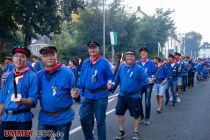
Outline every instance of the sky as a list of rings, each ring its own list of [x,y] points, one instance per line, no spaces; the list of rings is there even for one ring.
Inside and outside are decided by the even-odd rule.
[[[149,15],[151,15],[155,13],[155,9],[158,8],[163,8],[166,12],[169,8],[172,10],[176,10],[175,11],[171,16],[174,21],[177,28],[177,33],[184,33],[188,32],[193,31],[199,32],[202,36],[203,37],[202,42],[210,42],[210,14],[209,10],[210,2],[209,0],[124,0],[124,5],[129,6],[127,7],[132,7],[132,11],[134,12],[137,10],[137,6],[140,6],[142,11]]]

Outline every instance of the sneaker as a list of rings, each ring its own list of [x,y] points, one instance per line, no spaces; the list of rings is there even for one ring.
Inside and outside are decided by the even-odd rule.
[[[159,113],[161,113],[161,108],[158,108],[157,111]]]
[[[132,139],[135,140],[139,140],[139,136],[138,132],[134,132]]]
[[[176,105],[174,102],[172,106],[175,107]]]
[[[144,118],[142,118],[139,123],[140,124],[144,123],[145,122]]]
[[[170,97],[169,101],[170,100],[171,103],[173,101],[173,97]]]
[[[166,101],[165,104],[166,107],[168,105],[168,101]]]
[[[146,122],[143,124],[148,125],[150,124],[150,120],[148,119],[144,121]]]
[[[116,136],[116,140],[122,140],[125,136],[125,132],[124,131],[120,131],[118,135]]]
[[[181,102],[180,97],[177,97],[177,102]]]

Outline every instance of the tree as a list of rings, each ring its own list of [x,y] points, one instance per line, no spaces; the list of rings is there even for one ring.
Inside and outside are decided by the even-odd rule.
[[[136,37],[136,46],[149,48],[150,52],[157,52],[158,47],[158,43],[160,43],[162,47],[167,40],[169,35],[175,35],[175,26],[174,22],[171,18],[170,16],[173,11],[171,10],[163,11],[163,9],[156,9],[156,14],[152,16],[146,16],[142,19],[140,19],[138,30],[137,30],[136,34],[138,34]]]
[[[112,3],[107,6],[106,13],[106,30],[105,34],[106,38],[105,42],[106,46],[106,51],[110,52],[111,48],[109,44],[111,44],[110,41],[110,32],[112,31],[117,32],[118,36],[118,44],[115,48],[116,52],[122,51],[133,48],[133,40],[135,28],[138,27],[135,25],[137,20],[134,16],[129,15],[126,11],[124,6],[122,6],[121,1],[122,0],[114,0],[113,3]],[[92,39],[96,40],[101,43],[103,42],[103,17],[102,4],[102,0],[93,0],[85,9],[80,12],[80,14],[78,22],[75,22],[77,34],[76,40],[77,44],[81,45],[85,45],[88,41]],[[107,56],[110,56],[111,53],[106,53]]]
[[[191,55],[196,53],[197,54],[198,54],[199,48],[201,44],[202,35],[199,33],[192,31],[187,33],[186,33],[184,38],[183,39],[183,43],[182,45],[184,48],[185,55]]]
[[[2,19],[3,23],[1,21],[0,27],[0,31],[4,31],[4,32],[0,34],[0,42],[4,42],[11,39],[15,36],[15,33],[17,30],[23,33],[24,37],[24,45],[27,46],[30,44],[32,37],[35,37],[37,34],[50,36],[50,33],[60,33],[60,26],[64,19],[65,20],[71,21],[71,17],[72,11],[76,11],[80,8],[81,8],[83,3],[82,1],[74,0],[64,0],[60,1],[56,0],[6,0],[8,1],[3,1],[1,2],[0,13],[0,19]],[[7,36],[4,37],[3,33],[5,33],[6,31]]]

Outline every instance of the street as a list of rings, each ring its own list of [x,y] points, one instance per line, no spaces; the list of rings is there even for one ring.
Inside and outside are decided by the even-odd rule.
[[[163,112],[159,115],[156,111],[156,105],[155,96],[153,93],[151,101],[152,105],[151,116],[151,123],[148,127],[143,124],[140,125],[140,139],[143,140],[209,140],[210,136],[209,129],[210,131],[210,107],[208,104],[210,100],[210,81],[206,81],[205,86],[196,83],[195,87],[187,90],[187,93],[181,96],[181,103],[177,103],[176,107],[174,107],[170,104],[164,108]],[[118,126],[116,120],[115,110],[114,110],[117,100],[117,94],[113,94],[115,95],[110,95],[109,100],[109,104],[108,104],[106,124],[107,124],[107,140],[114,140],[119,131]],[[74,105],[75,113],[75,118],[72,125],[70,133],[70,140],[82,140],[84,139],[79,120],[78,109],[79,111],[79,105]],[[132,138],[132,119],[127,111],[126,116],[126,135],[125,140],[128,140]],[[36,130],[37,126],[38,109],[37,107],[35,111],[35,116],[33,122],[33,129]],[[95,127],[95,137],[97,140],[97,130]]]

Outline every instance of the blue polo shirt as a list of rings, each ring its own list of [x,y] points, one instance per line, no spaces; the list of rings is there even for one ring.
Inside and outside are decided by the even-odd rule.
[[[168,77],[170,78],[174,77],[172,78],[176,79],[178,75],[178,71],[179,65],[176,63],[172,63],[174,64],[167,63],[166,66],[166,68],[168,72]]]
[[[149,59],[146,63],[145,61],[145,65],[140,59],[137,63],[139,65],[143,67],[145,71],[149,76],[150,77],[155,74],[155,73],[157,69],[157,68],[154,62],[150,60]]]
[[[81,94],[84,95],[84,98],[93,99],[100,99],[107,98],[109,94],[109,93],[107,90],[102,92],[95,93],[93,94],[88,92],[87,90],[106,89],[108,81],[112,79],[112,72],[111,67],[109,63],[104,57],[100,57],[98,61],[95,64],[91,65],[90,63],[90,59],[87,59],[83,62],[82,67],[80,74],[80,82],[79,87],[81,88],[82,92]]]
[[[33,69],[36,73],[37,72],[41,71],[43,67],[41,62],[39,61],[37,61],[34,66]]]
[[[156,84],[158,84],[162,83],[162,82],[165,78],[169,78],[170,76],[170,72],[168,70],[166,65],[163,66],[161,66],[157,68],[161,70],[157,73],[156,78],[157,79],[153,82]]]
[[[37,76],[31,69],[23,74],[23,77],[19,79],[19,81],[17,85],[17,89],[18,91],[22,96],[22,98],[27,98],[32,100],[34,105],[33,107],[37,104],[38,98],[38,93]],[[15,75],[13,71],[11,71],[7,77],[3,85],[0,95],[0,103],[3,104],[4,108],[7,110],[16,111],[22,109],[26,109],[27,107],[27,106],[22,104],[22,105],[17,106],[14,102],[11,101],[11,97],[14,92],[14,84],[13,86],[14,75]],[[9,115],[4,112],[2,117],[2,121],[9,121],[22,122],[31,121],[33,117],[33,116],[32,112],[21,113],[19,114],[13,115]]]
[[[46,112],[56,112],[61,110],[72,106],[73,102],[73,100],[71,96],[71,90],[74,84],[74,82],[75,78],[73,74],[69,69],[64,66],[59,67],[57,70],[50,74],[43,70],[38,73],[39,87],[40,98],[40,102],[41,110],[39,114],[39,123],[41,124],[54,125],[59,125],[67,123],[72,121],[74,117],[74,112],[71,108],[67,111],[54,116],[46,114],[48,113]]]
[[[141,88],[142,87],[144,83],[149,83],[149,77],[142,67],[136,64],[133,66],[127,66],[126,64],[122,64],[120,67],[114,80],[115,85],[114,85],[112,93],[116,89],[119,84],[120,84],[119,95],[121,96],[125,96],[129,94],[130,93],[134,92],[139,93]],[[141,97],[140,94],[135,94],[130,96],[130,97],[135,98],[139,98]]]

